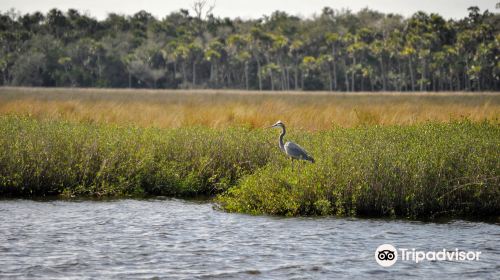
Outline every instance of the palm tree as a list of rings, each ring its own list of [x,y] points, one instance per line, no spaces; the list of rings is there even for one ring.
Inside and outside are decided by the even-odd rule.
[[[304,45],[303,41],[299,40],[295,40],[290,44],[289,54],[292,58],[293,62],[294,74],[294,89],[297,90],[299,89],[299,83],[298,85],[299,80],[300,64],[304,50]]]
[[[331,48],[331,60],[333,68],[333,85],[330,86],[333,87],[333,90],[337,90],[338,86],[337,85],[337,64],[336,59],[338,55],[337,53],[338,45],[341,39],[339,34],[335,33],[330,33],[326,35],[326,40],[327,44],[329,44]]]

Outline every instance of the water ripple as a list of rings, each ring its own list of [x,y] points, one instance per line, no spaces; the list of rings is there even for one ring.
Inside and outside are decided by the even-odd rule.
[[[443,223],[428,223],[398,220],[342,218],[287,218],[230,214],[214,210],[210,203],[191,202],[174,199],[157,199],[153,200],[122,200],[102,202],[88,201],[71,202],[63,201],[40,202],[23,200],[0,200],[0,278],[57,279],[105,278],[114,279],[149,279],[157,277],[163,279],[295,279],[368,278],[430,278],[451,279],[467,277],[499,279],[500,246],[498,225],[465,221],[451,221]],[[443,248],[482,251],[481,260],[477,262],[400,262],[388,269],[378,266],[373,258],[375,248],[382,243],[390,243],[398,247],[417,248],[421,250],[439,250]]]

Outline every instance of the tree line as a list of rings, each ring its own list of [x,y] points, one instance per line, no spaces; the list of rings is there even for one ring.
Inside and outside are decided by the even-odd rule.
[[[151,88],[227,88],[253,90],[320,90],[343,91],[474,91],[500,89],[500,15],[472,7],[468,9],[469,15],[460,20],[444,19],[441,15],[418,12],[408,18],[395,14],[384,14],[367,8],[355,13],[348,10],[336,10],[326,7],[320,13],[308,18],[302,18],[278,11],[258,19],[233,19],[216,17],[200,1],[193,12],[184,9],[170,14],[159,20],[144,10],[130,16],[111,13],[102,21],[73,9],[64,12],[55,8],[44,14],[39,12],[22,14],[12,11],[0,12],[0,84],[19,86]]]

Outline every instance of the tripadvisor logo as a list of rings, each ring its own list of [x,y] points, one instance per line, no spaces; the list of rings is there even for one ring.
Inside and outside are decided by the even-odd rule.
[[[389,267],[395,264],[397,260],[397,252],[396,248],[392,245],[388,244],[384,244],[379,246],[375,252],[375,259],[379,265],[383,266],[384,267]]]
[[[402,261],[411,261],[417,263],[424,261],[478,261],[481,253],[480,251],[464,251],[457,249],[451,251],[444,249],[437,251],[420,251],[415,249],[399,248],[399,255],[397,250],[392,244],[383,244],[378,247],[375,252],[375,259],[378,264],[384,267],[389,267],[395,264],[398,259]]]

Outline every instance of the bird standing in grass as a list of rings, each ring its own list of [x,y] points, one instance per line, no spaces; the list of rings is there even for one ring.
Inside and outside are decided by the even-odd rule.
[[[306,150],[301,147],[297,144],[289,141],[285,143],[283,142],[283,138],[286,133],[286,129],[284,123],[280,121],[279,121],[270,127],[272,128],[276,128],[278,127],[282,129],[282,131],[279,138],[279,145],[280,149],[288,155],[292,160],[292,169],[293,167],[293,160],[304,160],[309,161],[313,163],[315,162],[314,158],[309,155]]]

